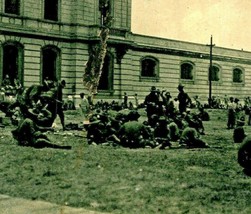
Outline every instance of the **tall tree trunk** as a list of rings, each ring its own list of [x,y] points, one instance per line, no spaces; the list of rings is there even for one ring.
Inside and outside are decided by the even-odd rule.
[[[102,18],[101,28],[99,34],[100,40],[99,44],[95,45],[94,45],[90,48],[89,55],[89,59],[88,59],[83,77],[83,82],[85,86],[89,91],[92,94],[97,94],[98,90],[99,81],[102,73],[102,70],[107,50],[107,41],[109,37],[109,31],[111,24],[112,21],[112,17],[110,16],[109,12],[106,11],[103,15],[101,12]],[[107,1],[105,0],[101,0],[100,3],[101,7],[106,7]]]

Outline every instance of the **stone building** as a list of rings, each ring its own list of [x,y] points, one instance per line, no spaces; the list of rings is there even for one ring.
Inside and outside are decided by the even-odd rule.
[[[96,44],[99,40],[98,36],[103,15],[108,12],[114,17],[108,42],[108,49],[99,86],[99,92],[96,98],[105,99],[121,99],[125,91],[129,96],[138,93],[140,100],[149,92],[150,87],[154,85],[161,90],[166,88],[173,96],[177,96],[177,85],[182,82],[187,92],[192,96],[198,94],[202,99],[206,100],[208,96],[209,80],[209,47],[204,44],[198,44],[135,34],[131,32],[131,0],[0,0],[0,79],[0,85],[8,73],[12,82],[17,78],[26,87],[35,84],[41,84],[45,78],[56,80],[65,79],[67,83],[64,95],[76,95],[85,90],[82,79],[91,46]],[[242,98],[250,95],[251,81],[251,52],[222,48],[215,46],[213,49],[212,96],[222,96],[226,95]],[[107,1],[106,8],[100,8],[100,1]]]

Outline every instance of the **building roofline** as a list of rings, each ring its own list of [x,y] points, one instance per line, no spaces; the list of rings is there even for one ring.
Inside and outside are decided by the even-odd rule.
[[[198,43],[194,42],[186,41],[182,40],[172,39],[161,37],[149,35],[135,33],[131,32],[131,35],[135,37],[135,36],[138,37],[142,37],[152,39],[165,41],[172,42],[177,42],[185,44],[183,45],[187,44],[199,46],[207,46],[207,44]],[[241,49],[242,50],[238,49],[230,48],[226,47],[216,46],[213,48],[219,49],[223,49],[232,51],[251,53],[251,51],[249,51]]]

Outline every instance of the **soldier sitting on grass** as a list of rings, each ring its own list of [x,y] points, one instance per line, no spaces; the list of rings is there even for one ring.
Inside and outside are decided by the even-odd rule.
[[[155,145],[153,141],[153,137],[152,132],[149,127],[140,122],[136,121],[130,121],[125,123],[124,123],[118,133],[118,136],[120,140],[120,145],[125,147],[134,148],[143,148],[148,146],[151,147],[155,147]]]
[[[157,146],[158,144],[160,149],[164,149],[171,146],[169,134],[168,124],[167,119],[163,116],[161,116],[158,120],[158,121],[154,130],[154,139],[157,144]]]
[[[204,141],[199,138],[200,136],[198,132],[197,132],[195,128],[187,127],[183,130],[183,131],[181,135],[180,142],[180,144],[186,146],[188,148],[207,148],[209,147]]]
[[[250,136],[249,136],[245,138],[238,151],[238,163],[244,168],[245,172],[247,172],[250,176],[251,172],[251,140]]]
[[[238,120],[237,121],[236,126],[233,133],[233,137],[234,143],[242,143],[244,139],[246,136],[245,131],[243,126],[245,125],[245,117],[242,117]]]
[[[46,111],[46,106],[42,106],[42,104],[38,103],[37,104],[34,109],[29,109],[29,111],[31,118],[21,118],[17,128],[11,132],[14,138],[14,139],[18,141],[18,145],[25,146],[30,146],[36,148],[42,148],[47,147],[56,148],[67,149],[71,149],[71,146],[63,146],[52,144],[47,135],[43,132],[48,131],[53,129],[49,126],[48,126],[51,122],[51,112],[47,110]]]

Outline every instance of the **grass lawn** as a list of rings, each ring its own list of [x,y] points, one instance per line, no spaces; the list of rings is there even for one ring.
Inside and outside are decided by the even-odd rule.
[[[86,131],[68,131],[64,133],[60,130],[49,134],[49,138],[54,142],[61,145],[72,145],[72,150],[64,150],[47,148],[39,149],[17,146],[9,132],[14,128],[9,126],[0,129],[1,133],[0,146],[0,193],[35,200],[42,200],[54,203],[104,212],[133,214],[144,213],[173,213],[226,213],[230,214],[243,213],[251,213],[251,178],[244,174],[237,162],[237,152],[240,144],[233,144],[233,130],[226,130],[227,110],[210,110],[211,121],[204,122],[206,134],[202,138],[212,147],[205,149],[179,149],[175,148],[166,150],[152,149],[130,149],[118,147],[88,145],[85,137]],[[66,123],[79,121],[78,112],[66,111]],[[251,134],[251,126],[245,126],[246,133]]]

